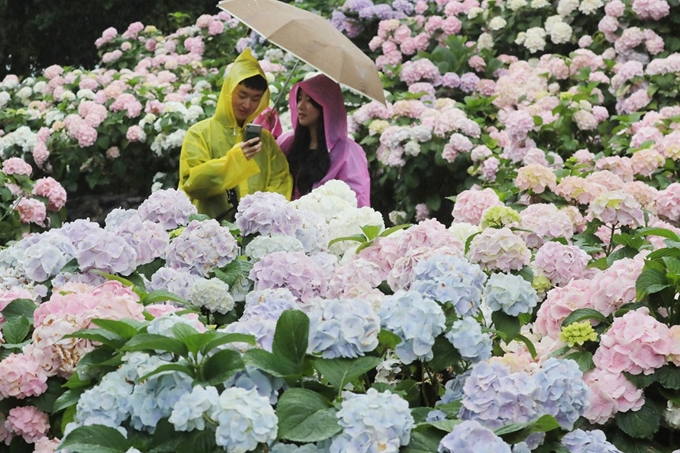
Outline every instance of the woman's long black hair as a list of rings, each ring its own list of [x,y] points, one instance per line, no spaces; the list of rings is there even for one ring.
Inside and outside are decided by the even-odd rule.
[[[314,184],[322,179],[327,173],[330,167],[330,158],[326,142],[323,112],[322,107],[310,97],[310,101],[314,107],[320,110],[317,128],[317,149],[310,150],[311,135],[308,127],[300,125],[299,120],[295,130],[293,142],[287,157],[288,159],[290,172],[294,180],[295,186],[302,196],[311,191]]]

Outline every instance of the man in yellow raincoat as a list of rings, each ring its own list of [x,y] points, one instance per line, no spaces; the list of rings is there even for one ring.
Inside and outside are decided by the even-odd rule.
[[[234,189],[237,199],[258,191],[278,192],[290,200],[293,185],[286,158],[269,132],[263,129],[261,140],[255,139],[243,142],[244,125],[256,118],[269,104],[270,96],[264,72],[247,48],[234,62],[223,84],[214,116],[190,127],[185,137],[181,151],[179,169],[179,188],[188,195],[200,213],[219,219],[227,218],[232,221],[234,211],[227,192]]]

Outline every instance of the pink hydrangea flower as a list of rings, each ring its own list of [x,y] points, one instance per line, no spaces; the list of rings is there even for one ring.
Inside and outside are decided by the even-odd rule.
[[[487,270],[499,270],[505,272],[522,269],[525,265],[529,264],[531,257],[531,253],[522,238],[514,233],[508,227],[498,229],[494,228],[488,228],[483,231],[472,239],[467,257],[472,263],[480,264]]]
[[[46,382],[48,377],[44,370],[40,365],[33,357],[23,354],[16,354],[12,353],[0,363],[0,375],[4,377],[0,381],[0,393],[4,398],[8,398],[12,397],[22,399],[29,397],[38,396],[45,392],[47,388]]]
[[[640,275],[644,266],[644,258],[637,258],[635,259],[626,258],[615,261],[614,264],[603,272],[597,274],[592,278],[590,283],[593,291],[591,295],[591,306],[606,316],[608,316],[627,303],[634,302],[636,297],[636,280]]]
[[[622,191],[614,191],[604,193],[598,196],[590,203],[588,214],[591,219],[596,218],[611,225],[627,225],[632,227],[636,227],[644,224],[644,217],[640,203],[637,202],[634,197]]]
[[[253,266],[249,278],[255,282],[255,290],[286,288],[299,300],[306,303],[311,301],[314,297],[323,296],[327,290],[327,282],[323,271],[306,255],[302,252],[275,252],[264,256],[258,263]]]
[[[537,313],[534,325],[534,330],[541,335],[548,336],[554,339],[558,339],[561,329],[562,322],[575,310],[583,308],[590,308],[590,297],[592,290],[588,280],[571,280],[568,284],[562,287],[555,287],[548,292],[546,298],[541,305]]]
[[[533,249],[539,247],[547,240],[562,237],[568,240],[573,236],[574,228],[571,219],[567,213],[561,211],[553,204],[536,203],[530,205],[520,213],[522,229],[529,230],[529,232],[520,232],[528,247]]]
[[[657,215],[662,216],[673,222],[680,220],[680,183],[673,183],[660,192],[656,200],[656,209]]]
[[[32,223],[44,227],[47,216],[47,212],[45,204],[37,199],[27,198],[23,198],[18,202],[16,209],[19,214],[20,220],[23,223],[27,224]]]
[[[665,164],[665,157],[658,151],[652,148],[640,150],[634,153],[630,160],[633,171],[637,175],[641,175],[646,177],[650,177],[652,173]]]
[[[648,307],[642,307],[636,310],[628,312],[621,317],[615,318],[610,329],[601,337],[600,346],[593,357],[593,361],[597,367],[615,374],[626,372],[636,375],[643,373],[647,376],[666,364],[666,358],[670,352],[670,329],[649,315]]]
[[[65,206],[67,197],[66,191],[60,183],[51,177],[45,177],[37,180],[34,185],[33,190],[34,195],[42,196],[48,198],[49,202],[47,209],[53,211],[58,211]]]
[[[558,242],[551,241],[542,245],[535,255],[534,266],[543,272],[551,281],[555,285],[564,285],[573,279],[578,279],[582,277],[587,265],[590,260],[590,256],[578,246],[568,245],[564,245]]]
[[[26,175],[30,176],[32,172],[32,168],[30,164],[26,163],[23,159],[16,157],[11,157],[3,161],[2,166],[2,171],[7,175]]]
[[[22,436],[26,443],[32,444],[39,439],[45,437],[50,427],[48,415],[37,408],[33,406],[23,406],[10,409],[5,425],[6,429],[11,433]]]
[[[143,129],[139,125],[134,125],[129,127],[126,133],[126,138],[131,142],[144,142],[147,136]]]
[[[547,189],[554,190],[556,183],[556,177],[554,172],[550,169],[538,164],[532,164],[527,166],[520,168],[515,179],[515,184],[520,190],[525,191],[531,190],[533,193],[538,194],[542,193]]]
[[[574,201],[579,204],[587,204],[594,200],[596,196],[607,191],[607,188],[596,183],[593,183],[583,178],[575,176],[565,176],[556,187],[554,193],[563,197],[568,201]]]
[[[633,384],[621,373],[612,373],[606,370],[596,368],[584,374],[583,378],[590,390],[590,406],[584,415],[591,423],[600,424],[604,424],[619,412],[636,411],[640,409],[645,403],[643,390],[638,388]]]
[[[503,204],[494,190],[490,188],[480,190],[466,190],[462,192],[456,197],[456,201],[452,213],[455,222],[463,222],[470,223],[474,225],[478,225],[481,219],[482,213],[488,208],[492,206],[502,206]]]

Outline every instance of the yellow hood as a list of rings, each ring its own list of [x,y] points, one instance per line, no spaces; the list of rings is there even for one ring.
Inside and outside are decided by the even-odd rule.
[[[257,61],[252,55],[250,49],[246,48],[235,60],[223,82],[214,117],[214,119],[228,127],[238,127],[232,106],[232,93],[239,83],[248,78],[256,75],[260,75],[266,80],[265,74]],[[245,120],[244,124],[252,122],[269,104],[270,98],[270,93],[268,88],[262,97],[259,105],[255,112]]]

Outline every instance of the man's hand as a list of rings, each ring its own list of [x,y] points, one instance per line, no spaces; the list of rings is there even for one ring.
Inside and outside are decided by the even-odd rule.
[[[252,159],[261,149],[262,144],[259,138],[253,138],[245,142],[241,142],[240,145],[244,155],[248,160]]]

